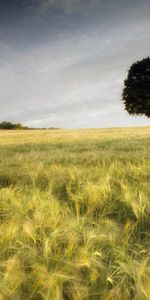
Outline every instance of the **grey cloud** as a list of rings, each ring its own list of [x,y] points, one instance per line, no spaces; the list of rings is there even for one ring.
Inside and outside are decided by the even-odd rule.
[[[38,10],[40,13],[44,13],[49,9],[55,9],[58,11],[62,11],[68,14],[75,12],[83,12],[84,9],[84,11],[88,8],[94,8],[98,5],[99,5],[101,1],[99,0],[34,0],[35,4],[39,5],[38,6]]]
[[[10,38],[7,37],[5,41],[1,42],[0,53],[0,119],[23,122],[30,125],[37,126],[46,126],[67,127],[71,128],[78,127],[104,127],[138,125],[149,125],[148,119],[144,118],[129,117],[124,108],[121,97],[123,82],[127,74],[127,70],[132,62],[149,55],[150,43],[150,37],[149,28],[150,24],[148,13],[150,6],[147,1],[144,0],[142,6],[139,1],[126,1],[127,8],[123,1],[115,0],[117,1],[77,1],[44,1],[34,0],[40,4],[40,9],[47,10],[51,8],[52,20],[50,15],[46,20],[48,27],[42,27],[37,36],[38,43],[35,43],[35,36],[30,27],[31,23],[25,25],[31,32],[32,42],[28,45],[23,30],[24,46],[21,50],[15,45],[20,41],[17,35],[13,47],[10,43]],[[56,19],[60,17],[60,11],[62,16],[68,24],[69,30],[63,28],[59,31],[56,25]],[[86,14],[88,22],[88,26],[82,27],[78,20],[78,13]],[[46,39],[42,42],[38,42],[44,33],[48,29]],[[76,30],[69,27],[74,21]],[[103,9],[104,15],[100,12],[100,6]],[[81,18],[83,23],[86,24],[85,19]],[[117,12],[115,11],[117,2],[118,5]],[[36,15],[37,21],[42,22]],[[133,4],[137,3],[133,11]],[[87,8],[85,13],[83,8]],[[72,13],[76,16],[72,18]],[[49,26],[53,31],[49,31]]]

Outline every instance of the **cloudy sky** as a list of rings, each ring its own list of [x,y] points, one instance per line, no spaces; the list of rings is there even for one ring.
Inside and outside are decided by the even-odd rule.
[[[52,126],[66,128],[76,128],[130,126],[138,126],[149,125],[150,121],[145,117],[131,117],[125,110],[121,97],[123,82],[132,63],[150,55],[150,0],[0,0],[0,121],[7,120],[14,122],[19,122],[31,126]]]

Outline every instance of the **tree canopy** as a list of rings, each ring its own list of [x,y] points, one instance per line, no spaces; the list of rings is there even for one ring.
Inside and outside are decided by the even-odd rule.
[[[4,121],[0,123],[0,129],[5,129],[9,130],[16,129],[27,129],[27,127],[21,126],[23,125],[19,123],[15,124],[12,123],[7,121]]]
[[[138,61],[132,64],[128,72],[128,75],[124,82],[124,87],[122,97],[122,99],[125,105],[125,109],[127,110],[130,115],[144,115],[148,117],[150,117],[150,57],[147,57],[140,61]]]
[[[1,129],[8,130],[24,130],[22,129],[26,130],[30,129],[34,130],[35,129],[37,130],[44,129],[42,130],[47,129],[54,130],[59,129],[61,128],[53,127],[47,127],[45,128],[41,127],[35,128],[37,127],[31,127],[25,126],[20,123],[12,123],[8,121],[4,121],[0,123],[0,131]]]

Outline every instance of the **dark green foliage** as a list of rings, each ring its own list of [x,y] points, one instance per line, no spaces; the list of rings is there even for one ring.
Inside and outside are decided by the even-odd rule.
[[[127,110],[129,114],[134,115],[144,115],[148,117],[150,117],[150,57],[148,57],[140,61],[133,63],[128,72],[128,74],[127,78],[124,82],[124,87],[122,97],[122,99],[125,105],[125,109]]]
[[[42,129],[45,130],[49,129],[50,130],[55,130],[60,128],[49,127],[51,128],[34,128],[36,127],[32,128],[31,126],[31,128],[27,126],[24,126],[20,123],[12,123],[8,121],[4,121],[0,123],[0,129],[11,130],[21,129],[22,131],[22,129],[27,130],[27,129],[38,130]],[[60,147],[61,149],[61,144]]]
[[[23,125],[19,123],[15,124],[11,123],[11,122],[4,121],[0,123],[0,129],[5,129],[9,130],[16,129],[27,129],[27,127],[21,126]]]

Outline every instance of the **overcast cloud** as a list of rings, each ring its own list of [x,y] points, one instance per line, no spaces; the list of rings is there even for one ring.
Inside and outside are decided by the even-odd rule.
[[[125,126],[138,126],[149,125],[149,120],[145,117],[132,117],[125,112],[121,97],[123,82],[127,74],[128,69],[134,61],[150,55],[150,1],[126,0],[45,0],[20,1],[14,0],[2,0],[0,4],[0,93],[0,121],[5,120],[22,123],[33,126],[53,126],[67,128],[77,128]]]

